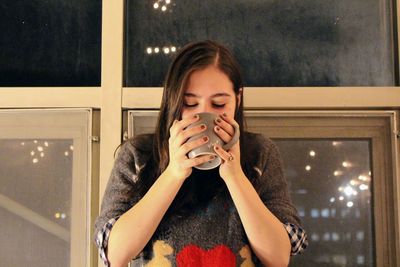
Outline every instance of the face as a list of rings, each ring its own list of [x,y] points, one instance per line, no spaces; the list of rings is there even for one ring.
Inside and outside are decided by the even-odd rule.
[[[240,96],[237,97],[233,89],[233,84],[227,75],[216,67],[212,65],[204,69],[193,72],[189,77],[187,87],[185,90],[184,99],[184,104],[182,114],[183,119],[193,115],[197,113],[206,112],[216,113],[220,115],[226,113],[229,117],[234,118],[236,105],[237,101],[240,101]]]

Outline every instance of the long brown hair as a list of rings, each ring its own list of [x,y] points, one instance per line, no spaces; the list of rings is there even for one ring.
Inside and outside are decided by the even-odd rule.
[[[191,43],[182,48],[170,66],[165,80],[162,100],[156,129],[154,139],[154,151],[155,161],[158,162],[158,174],[162,174],[169,162],[169,152],[168,148],[169,130],[172,124],[175,119],[181,120],[183,105],[183,100],[186,87],[190,74],[197,70],[201,70],[213,64],[226,74],[233,84],[233,89],[236,96],[240,95],[241,102],[236,101],[237,104],[234,118],[239,123],[241,133],[244,129],[243,114],[243,86],[242,77],[237,63],[231,52],[224,46],[213,41],[208,40],[199,42]],[[241,137],[241,145],[243,145]]]
[[[213,41],[208,40],[199,42],[191,43],[182,48],[171,64],[165,79],[163,95],[155,133],[153,136],[152,148],[145,154],[148,154],[148,159],[145,166],[140,172],[140,176],[144,178],[137,189],[142,196],[144,195],[155,181],[167,167],[169,162],[169,131],[172,124],[175,119],[181,119],[183,107],[183,99],[186,87],[190,74],[197,70],[201,70],[213,64],[226,74],[233,84],[233,89],[236,96],[240,96],[241,102],[236,101],[236,106],[234,118],[239,125],[241,134],[240,137],[240,148],[242,156],[244,153],[245,143],[244,135],[243,98],[243,86],[241,74],[237,63],[232,54],[226,47]],[[208,201],[219,192],[223,191],[227,193],[225,186],[222,179],[215,179],[215,176],[219,176],[218,168],[207,171],[200,171],[194,168],[190,177],[188,177],[170,207],[168,212],[183,212]],[[244,156],[240,160],[243,170],[246,175],[251,173],[252,169]]]

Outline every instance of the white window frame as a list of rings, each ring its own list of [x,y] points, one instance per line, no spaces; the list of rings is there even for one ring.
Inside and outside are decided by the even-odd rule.
[[[70,266],[90,266],[90,244],[92,243],[91,218],[92,209],[90,196],[92,195],[92,191],[97,191],[96,186],[92,187],[92,143],[91,138],[93,135],[93,113],[92,109],[86,108],[63,108],[61,109],[14,109],[0,110],[1,115],[0,122],[1,127],[0,138],[5,139],[19,139],[23,140],[28,139],[73,139],[74,149],[71,195],[70,228],[66,229],[62,227],[32,210],[5,196],[0,194],[0,206],[4,208],[44,230],[66,241],[70,244]],[[60,119],[65,114],[70,114],[70,118]],[[82,121],[83,114],[87,117]],[[93,207],[96,211],[98,207]],[[26,121],[22,124],[21,125],[21,121]],[[37,125],[43,125],[38,128]],[[47,123],[51,120],[51,124]],[[97,196],[97,192],[93,194]]]
[[[122,122],[122,109],[155,109],[159,108],[162,92],[162,88],[123,88],[123,46],[124,0],[102,0],[102,49],[101,72],[101,87],[28,87],[0,88],[0,108],[4,109],[23,108],[66,108],[87,107],[101,110],[100,129],[101,140],[99,166],[99,192],[98,199],[94,200],[95,206],[101,201],[113,164],[114,149],[121,143]],[[400,110],[400,86],[390,87],[261,87],[245,88],[245,109],[286,110],[327,110],[331,109],[340,110],[348,110],[357,109],[366,111],[373,109]],[[90,260],[90,266],[102,266],[98,259],[95,249],[91,247]],[[393,16],[400,17],[400,6],[397,0]],[[397,36],[399,39],[400,20],[396,21]],[[395,158],[399,159],[399,151],[397,146]],[[400,201],[400,189],[398,189],[397,201]],[[398,239],[400,239],[400,233],[395,233]],[[400,182],[399,173],[396,180]],[[399,160],[396,161],[399,169]],[[400,218],[396,218],[399,224]],[[400,55],[398,50],[396,56]],[[400,255],[398,247],[397,254]]]

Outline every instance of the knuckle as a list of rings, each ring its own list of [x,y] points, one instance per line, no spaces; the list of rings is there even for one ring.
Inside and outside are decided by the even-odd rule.
[[[194,163],[195,165],[199,165],[199,164],[203,163],[202,158],[197,157],[195,158],[194,159]]]
[[[185,151],[188,151],[192,149],[192,144],[191,143],[193,142],[188,142],[190,143],[185,143],[182,145],[182,149]]]

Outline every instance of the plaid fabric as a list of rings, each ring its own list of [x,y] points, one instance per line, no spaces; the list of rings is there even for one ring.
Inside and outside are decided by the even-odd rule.
[[[307,236],[305,232],[302,228],[290,223],[285,223],[284,227],[288,234],[291,244],[291,255],[295,255],[300,254],[305,250],[308,244]],[[111,229],[117,220],[119,218],[111,218],[106,224],[101,231],[99,231],[95,239],[96,244],[99,249],[100,257],[106,267],[110,266],[106,254],[106,250]]]
[[[290,223],[286,223],[287,224],[284,224],[285,228],[288,233],[291,244],[291,255],[295,255],[300,254],[305,250],[308,245],[308,243],[307,236],[305,232],[302,228]]]
[[[100,257],[106,267],[110,266],[107,258],[106,251],[111,230],[118,218],[111,218],[105,225],[102,229],[102,231],[99,231],[96,237],[95,238],[95,242],[99,250]]]

